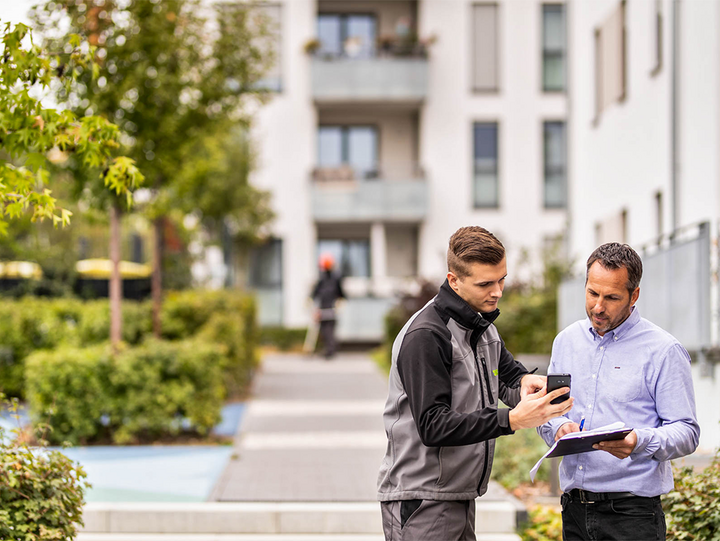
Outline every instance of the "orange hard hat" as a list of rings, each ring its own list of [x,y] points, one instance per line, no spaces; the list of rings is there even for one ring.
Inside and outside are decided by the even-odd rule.
[[[334,259],[332,255],[325,253],[320,256],[319,262],[319,266],[324,270],[331,270],[334,266]]]

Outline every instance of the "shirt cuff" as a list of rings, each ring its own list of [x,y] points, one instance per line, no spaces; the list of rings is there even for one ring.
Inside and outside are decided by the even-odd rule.
[[[630,455],[631,460],[640,458],[651,457],[657,450],[659,446],[652,443],[653,435],[653,428],[641,428],[639,429],[634,429],[637,437],[637,443],[634,449]]]
[[[499,427],[500,426],[502,435],[507,435],[514,434],[514,431],[510,427],[509,415],[510,409],[508,408],[498,408],[497,413],[497,418]]]

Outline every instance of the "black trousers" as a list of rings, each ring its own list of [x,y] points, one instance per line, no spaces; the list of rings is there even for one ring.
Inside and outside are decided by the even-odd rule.
[[[583,503],[577,498],[572,498],[566,493],[561,496],[564,541],[662,541],[666,539],[666,523],[659,496],[650,498],[644,497],[632,497],[587,503]]]
[[[326,358],[330,358],[334,356],[336,351],[336,343],[335,332],[336,320],[332,319],[333,320],[322,320],[320,323],[320,327],[319,331],[324,345],[324,355]]]

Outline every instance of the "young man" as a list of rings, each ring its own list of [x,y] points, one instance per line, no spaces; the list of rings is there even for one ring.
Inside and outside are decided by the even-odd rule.
[[[532,375],[508,352],[493,323],[499,314],[497,306],[503,291],[507,272],[504,247],[491,233],[480,227],[464,227],[451,236],[447,256],[448,274],[436,297],[410,319],[395,340],[384,421],[388,440],[387,452],[380,470],[378,498],[381,502],[384,532],[387,540],[441,539],[445,541],[475,539],[475,499],[485,493],[490,475],[495,439],[521,428],[535,427],[570,410],[573,399],[552,406],[549,401],[569,391],[566,387],[546,394],[544,377]],[[498,408],[498,398],[514,409]]]
[[[586,311],[588,318],[572,324],[558,335],[554,342],[549,373],[570,373],[576,406],[569,415],[551,420],[537,430],[549,445],[567,433],[579,431],[579,423],[584,419],[584,429],[596,428],[618,421],[634,429],[624,440],[601,442],[595,448],[606,452],[591,452],[564,457],[560,469],[560,483],[564,493],[562,497],[563,540],[650,540],[665,539],[666,525],[659,497],[673,488],[673,479],[670,460],[692,453],[698,445],[699,434],[688,353],[671,335],[641,317],[635,304],[639,297],[639,285],[642,275],[642,263],[637,253],[627,245],[608,243],[597,248],[587,261],[586,288]]]

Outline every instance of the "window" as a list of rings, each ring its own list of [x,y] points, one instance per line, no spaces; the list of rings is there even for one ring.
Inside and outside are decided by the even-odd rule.
[[[375,56],[376,46],[376,21],[374,15],[352,14],[319,14],[317,21],[317,33],[320,44],[318,54],[322,57],[370,58]]]
[[[565,8],[563,4],[543,4],[542,9],[543,28],[542,47],[543,61],[542,75],[543,79],[542,83],[544,91],[564,91],[566,83],[566,39]]]
[[[473,42],[473,91],[492,92],[497,91],[499,86],[498,67],[498,8],[496,4],[476,4],[472,6]]]
[[[378,139],[377,128],[373,126],[320,126],[318,133],[318,167],[330,169],[348,165],[352,168],[354,177],[360,179],[373,178],[377,177],[377,169]]]
[[[369,239],[318,239],[316,259],[319,259],[322,254],[330,254],[336,263],[336,268],[340,273],[342,277],[370,277],[370,244]]]
[[[279,239],[272,239],[267,242],[252,249],[250,254],[249,277],[250,286],[254,288],[280,288],[282,285],[282,241]]]
[[[600,117],[601,113],[611,104],[625,99],[627,90],[626,61],[627,54],[626,39],[626,14],[625,3],[623,0],[617,8],[595,32],[595,84],[596,122]]]
[[[662,0],[655,0],[654,5],[652,26],[653,24],[653,39],[654,41],[652,49],[653,58],[651,75],[655,75],[661,71],[663,60],[663,21]]]
[[[659,243],[663,234],[664,228],[663,196],[662,191],[658,191],[655,195],[655,202],[656,224],[656,235],[658,238],[658,243]]]
[[[543,126],[544,158],[544,208],[565,208],[567,203],[566,160],[566,127],[565,122],[544,122]]]
[[[498,187],[498,126],[496,122],[490,123],[474,123],[474,187],[473,200],[475,208],[495,208],[499,206]]]

